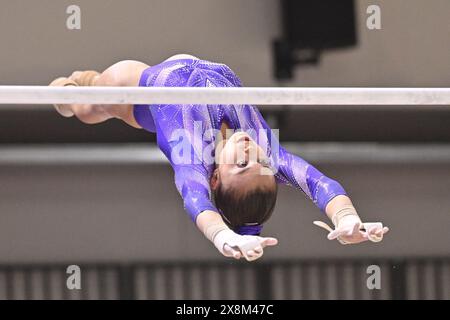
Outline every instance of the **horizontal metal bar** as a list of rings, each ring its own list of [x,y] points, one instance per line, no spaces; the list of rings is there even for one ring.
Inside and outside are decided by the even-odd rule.
[[[242,88],[230,87],[213,88],[199,87],[80,87],[18,86],[0,86],[0,104],[93,104],[244,104],[267,105],[450,105],[450,88],[343,88],[253,87]]]
[[[137,165],[168,164],[167,160],[155,144],[127,144],[51,145],[32,145],[28,146],[14,145],[0,147],[0,165],[103,165]],[[403,145],[360,143],[282,143],[286,149],[313,163],[333,163],[337,164],[354,163],[384,164],[421,163],[450,163],[450,144],[431,144]]]

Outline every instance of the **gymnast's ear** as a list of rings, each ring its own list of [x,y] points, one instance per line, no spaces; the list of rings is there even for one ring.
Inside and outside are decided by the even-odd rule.
[[[217,188],[219,184],[219,171],[217,167],[212,174],[210,181],[210,186],[213,191],[215,191]]]

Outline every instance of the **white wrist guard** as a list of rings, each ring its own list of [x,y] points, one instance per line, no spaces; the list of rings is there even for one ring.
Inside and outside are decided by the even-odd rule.
[[[343,207],[335,213],[333,214],[332,219],[333,225],[336,227],[338,227],[339,223],[344,217],[353,216],[358,219],[360,223],[362,223],[357,213],[355,208],[351,205],[348,205]]]
[[[383,228],[382,223],[362,223],[354,207],[350,205],[347,205],[342,208],[333,215],[331,219],[335,228],[338,228],[340,223],[343,219],[351,217],[354,222],[359,222],[361,229],[366,231],[368,235],[368,240],[375,242],[380,242],[384,236],[377,236],[370,233],[371,229],[376,228],[381,229]],[[325,229],[329,232],[333,232],[333,229],[325,223],[321,221],[314,221],[313,223],[318,226]],[[337,240],[342,244],[347,244],[347,242],[338,237]]]
[[[213,242],[217,249],[224,255],[224,246],[225,244],[234,249],[239,250],[246,260],[251,261],[256,259],[260,257],[260,256],[249,257],[247,253],[251,250],[253,250],[261,245],[257,237],[253,236],[245,236],[237,234],[229,229],[218,231],[215,237]]]
[[[217,222],[213,224],[212,224],[206,228],[205,232],[204,233],[207,239],[214,243],[215,238],[219,232],[225,230],[229,230],[229,228],[222,222]]]
[[[217,233],[213,240],[213,242],[217,249],[222,253],[224,253],[224,245],[229,242],[229,240],[238,235],[233,232],[233,231],[227,228],[227,229],[222,230]]]

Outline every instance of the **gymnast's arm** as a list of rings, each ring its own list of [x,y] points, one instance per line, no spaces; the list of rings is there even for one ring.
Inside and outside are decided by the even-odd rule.
[[[341,244],[353,244],[363,242],[369,240],[375,242],[381,241],[383,236],[389,229],[383,226],[381,222],[373,223],[362,223],[360,218],[350,199],[341,185],[336,181],[326,176],[309,163],[281,147],[279,149],[278,162],[279,166],[277,174],[278,181],[302,190],[330,219],[335,227],[334,230],[324,223],[320,221],[315,221],[314,224],[329,231],[328,240],[338,239]]]
[[[273,134],[272,130],[256,107],[255,106],[254,110],[262,128],[267,132],[268,138],[272,146],[272,152],[271,156],[274,161],[275,171],[275,175],[277,182],[283,184],[294,187],[302,191],[331,219],[337,210],[344,206],[352,205],[351,201],[344,189],[338,182],[326,176],[310,164],[298,156],[293,154],[280,145],[277,137]]]
[[[279,145],[277,138],[273,136],[271,129],[266,122],[258,110],[256,109],[257,114],[262,126],[267,132],[269,137],[269,141],[276,141],[277,147],[272,149],[272,157],[274,160],[277,182],[294,187],[302,191],[312,200],[321,211],[325,213],[332,222],[335,228],[334,230],[324,223],[320,221],[315,221],[314,224],[329,231],[328,238],[331,240],[336,239],[343,244],[358,243],[369,240],[375,242],[381,241],[384,233],[388,232],[388,228],[383,226],[381,222],[373,223],[362,223],[360,218],[350,199],[341,184],[325,175],[303,159],[298,156],[291,153]]]
[[[345,205],[352,205],[351,201],[341,184],[325,175],[303,159],[280,146],[276,158],[278,159],[277,164],[278,168],[276,176],[278,182],[293,187],[300,190],[309,197],[320,210],[325,213],[331,220],[336,210]]]

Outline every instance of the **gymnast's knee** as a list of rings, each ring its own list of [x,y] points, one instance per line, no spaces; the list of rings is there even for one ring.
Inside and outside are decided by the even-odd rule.
[[[114,86],[124,86],[137,85],[139,79],[142,71],[149,66],[142,62],[134,60],[123,60],[114,64],[105,70],[102,74],[100,78],[99,85]]]

